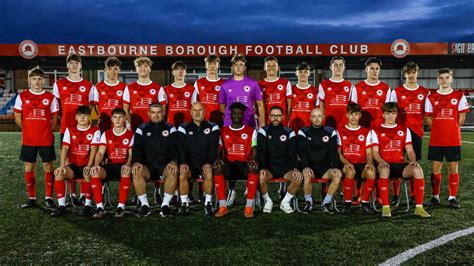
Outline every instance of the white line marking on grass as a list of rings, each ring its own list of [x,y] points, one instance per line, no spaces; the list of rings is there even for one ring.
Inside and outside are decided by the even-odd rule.
[[[470,141],[460,141],[463,143],[474,144],[474,142]],[[424,136],[425,138],[429,138],[429,136]]]
[[[427,243],[418,246],[414,248],[408,250],[393,257],[378,265],[399,265],[405,262],[419,254],[445,244],[450,241],[451,241],[460,237],[466,236],[474,233],[474,226],[466,229],[454,232],[440,237]]]

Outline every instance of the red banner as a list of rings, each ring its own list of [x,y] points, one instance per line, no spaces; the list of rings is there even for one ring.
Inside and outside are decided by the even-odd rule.
[[[0,56],[20,56],[29,59],[39,56],[45,56],[62,57],[72,53],[78,54],[82,56],[102,57],[115,56],[124,57],[147,56],[155,57],[178,56],[190,57],[197,56],[206,56],[210,54],[215,54],[223,56],[231,56],[239,52],[249,56],[331,56],[335,55],[348,56],[394,56],[400,58],[410,55],[448,55],[448,43],[409,43],[399,38],[391,44],[221,44],[206,44],[202,45],[196,44],[171,45],[163,44],[145,44],[141,45],[125,44],[36,44],[32,41],[26,40],[19,44],[0,44]]]

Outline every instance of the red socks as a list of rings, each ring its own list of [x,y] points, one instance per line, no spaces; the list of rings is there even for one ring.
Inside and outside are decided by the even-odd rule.
[[[217,199],[220,201],[222,200],[226,200],[225,191],[225,183],[224,176],[222,175],[215,175],[214,177],[214,181],[217,195]]]
[[[440,195],[440,185],[442,177],[440,172],[439,174],[431,174],[432,193],[432,195]]]
[[[36,198],[35,174],[34,172],[25,172],[24,175],[28,196],[30,199],[35,198]]]
[[[65,181],[61,180],[55,180],[54,183],[54,190],[56,191],[56,195],[58,200],[65,197]]]
[[[392,189],[393,195],[399,196],[400,195],[400,191],[401,179],[399,178],[395,178],[397,179],[392,180]]]
[[[366,179],[363,185],[363,190],[362,201],[365,202],[369,202],[371,194],[373,190],[375,183],[375,179]]]
[[[414,178],[414,182],[413,180],[414,185],[415,199],[416,205],[423,205],[424,191],[424,180],[423,178],[419,179]]]
[[[53,180],[53,173],[51,172],[45,172],[45,197],[49,198],[52,197],[53,185],[54,187]]]
[[[124,204],[125,204],[128,197],[129,191],[130,190],[131,178],[129,177],[121,177],[120,181],[119,192],[119,203]]]
[[[378,181],[379,191],[380,197],[382,201],[382,205],[384,206],[388,206],[389,204],[389,179],[380,177],[380,178]]]
[[[100,204],[103,203],[102,184],[101,180],[97,177],[91,177],[91,183],[90,181],[91,187],[91,189],[93,193],[96,204]]]
[[[355,180],[345,177],[343,181],[343,185],[344,201],[347,202],[352,202],[352,198],[354,187]]]
[[[449,174],[448,177],[449,192],[449,196],[456,197],[458,192],[459,182],[459,173],[455,174]]]
[[[81,183],[81,192],[85,194],[86,201],[87,200],[91,200],[92,198],[92,193],[91,182],[86,182],[84,179]]]
[[[247,186],[248,190],[247,196],[247,200],[254,200],[256,195],[257,187],[259,176],[260,175],[256,174],[249,173],[248,176]]]

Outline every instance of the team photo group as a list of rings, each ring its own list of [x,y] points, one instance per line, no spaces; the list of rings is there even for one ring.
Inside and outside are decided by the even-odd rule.
[[[206,74],[192,85],[186,82],[186,63],[175,61],[171,67],[173,83],[163,87],[150,78],[153,63],[149,57],[139,57],[133,60],[138,80],[129,84],[120,81],[121,61],[113,56],[104,61],[105,80],[95,85],[81,76],[82,58],[74,53],[66,58],[68,76],[54,82],[52,93],[44,89],[45,73],[39,66],[28,70],[28,87],[16,97],[14,109],[15,121],[22,130],[22,143],[20,159],[24,164],[24,177],[28,198],[20,207],[26,209],[38,206],[36,191],[36,161],[40,157],[44,174],[45,197],[43,205],[52,209],[51,217],[68,215],[67,197],[74,206],[82,206],[79,215],[96,219],[105,217],[104,183],[118,181],[118,202],[114,216],[122,219],[128,211],[126,205],[133,201],[137,216],[145,217],[153,213],[147,194],[147,183],[154,184],[154,199],[159,208],[159,216],[188,215],[193,201],[193,184],[199,184],[199,199],[206,215],[219,218],[227,215],[238,194],[235,188],[238,181],[246,181],[244,217],[253,218],[256,203],[261,201],[262,213],[272,213],[274,203],[267,185],[276,179],[286,183],[278,204],[281,211],[290,215],[297,210],[307,215],[316,209],[325,214],[339,213],[334,202],[336,195],[343,204],[342,213],[349,214],[359,209],[366,214],[379,214],[383,217],[392,217],[392,210],[399,204],[401,181],[406,180],[409,185],[409,202],[415,206],[414,215],[425,218],[445,201],[448,207],[458,210],[459,164],[461,157],[461,126],[465,120],[469,105],[463,93],[452,89],[453,71],[447,67],[437,71],[438,90],[430,90],[418,84],[419,65],[409,61],[401,70],[404,80],[403,85],[393,89],[378,78],[383,64],[379,58],[369,57],[365,62],[366,79],[354,84],[344,79],[346,66],[344,57],[334,56],[328,64],[332,76],[315,87],[310,81],[312,70],[309,64],[302,62],[295,69],[296,85],[279,76],[278,58],[271,56],[264,59],[265,79],[257,81],[247,76],[247,59],[240,53],[231,58],[232,77],[226,80],[219,77],[220,57],[211,54],[204,59]],[[443,163],[447,165],[447,180],[449,195],[440,196]],[[322,201],[313,201],[313,186],[316,179],[322,184]],[[430,127],[428,154],[421,154],[425,126]],[[418,162],[423,158],[431,162],[430,173],[425,173]],[[431,198],[424,202],[426,178],[431,180]],[[94,110],[98,115],[98,124],[93,126],[91,116]],[[59,122],[60,142],[52,133]],[[304,200],[304,206],[298,207],[298,193]],[[61,153],[57,159],[55,149],[59,144]],[[169,207],[177,204],[177,211]],[[381,212],[374,206],[381,204]]]

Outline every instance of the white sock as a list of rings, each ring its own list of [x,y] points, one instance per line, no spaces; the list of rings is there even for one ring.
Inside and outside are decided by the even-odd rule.
[[[212,201],[212,195],[210,195],[206,194],[205,197],[205,205],[206,205],[210,202]]]
[[[295,195],[293,195],[288,192],[285,194],[285,196],[282,201],[283,202],[290,202],[294,196]]]
[[[437,199],[439,202],[440,198],[439,195],[433,195],[433,198]]]
[[[161,206],[163,207],[164,206],[169,206],[169,204],[174,195],[173,194],[169,194],[165,192],[164,195],[163,201]]]
[[[97,209],[102,208],[100,209],[104,209],[103,203],[97,203],[96,205]]]
[[[80,197],[81,197],[85,196],[85,193],[80,193]]]
[[[333,197],[334,196],[327,193],[323,201],[322,205],[329,204],[331,203]]]
[[[52,197],[45,197],[46,201],[48,199],[52,199]]]
[[[313,202],[312,195],[310,194],[305,194],[304,199],[305,197],[305,201],[309,201],[312,205]]]
[[[189,202],[188,195],[180,195],[181,203],[181,204],[185,205],[183,204],[190,205],[188,204]]]
[[[219,206],[222,207],[226,207],[226,200],[219,200]]]
[[[272,202],[271,198],[269,196],[268,192],[262,195],[262,196],[266,203],[267,202]]]
[[[125,208],[125,204],[121,203],[119,203],[117,207],[118,208],[126,209]]]
[[[85,202],[85,206],[92,206],[92,200],[90,199],[86,199]]]
[[[247,199],[246,203],[246,207],[253,207],[254,203],[255,200],[253,199]]]
[[[64,197],[60,198],[58,200],[58,205],[61,206],[66,206],[66,198]]]
[[[149,204],[146,193],[142,195],[139,195],[138,198],[140,202],[141,202],[142,206],[149,206]]]
[[[448,200],[455,199],[457,198],[454,196],[450,196],[449,195]]]

